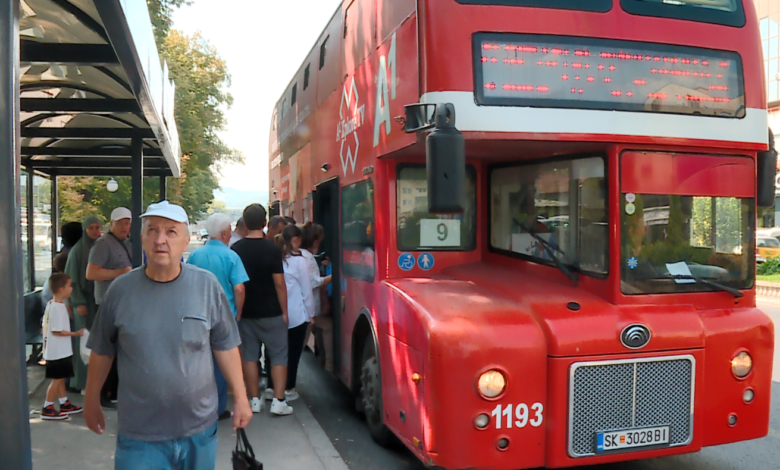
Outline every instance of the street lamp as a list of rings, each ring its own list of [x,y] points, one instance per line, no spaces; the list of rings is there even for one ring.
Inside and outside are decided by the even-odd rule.
[[[113,178],[107,182],[107,190],[112,193],[116,192],[118,189],[118,184]]]

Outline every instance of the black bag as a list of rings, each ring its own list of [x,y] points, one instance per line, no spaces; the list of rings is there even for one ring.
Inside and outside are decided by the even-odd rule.
[[[263,470],[263,465],[255,459],[255,455],[252,446],[250,445],[244,429],[238,429],[237,434],[237,443],[236,448],[233,452],[232,457],[233,470]]]

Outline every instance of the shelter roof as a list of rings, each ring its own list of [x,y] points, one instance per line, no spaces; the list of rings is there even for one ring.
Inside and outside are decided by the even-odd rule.
[[[180,148],[174,116],[175,87],[168,77],[167,65],[160,60],[145,0],[20,0],[20,92],[21,148],[22,164],[47,174],[128,176],[131,169],[131,143],[134,138],[143,140],[145,176],[180,176]]]

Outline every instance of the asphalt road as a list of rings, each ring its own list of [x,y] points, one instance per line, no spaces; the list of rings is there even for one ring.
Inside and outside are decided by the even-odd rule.
[[[365,423],[354,410],[351,394],[337,379],[320,368],[312,355],[306,352],[302,360],[297,390],[351,470],[420,470],[427,468],[399,443],[394,449],[384,449],[372,441]],[[775,382],[772,393],[772,410],[769,436],[758,440],[707,448],[698,453],[634,462],[586,467],[597,470],[780,470],[780,382]],[[780,303],[773,305],[761,304],[760,308],[772,316],[776,323],[780,326]],[[776,351],[775,358],[775,380],[780,381],[780,376],[777,376],[779,357]],[[295,406],[304,406],[299,401],[291,403]]]

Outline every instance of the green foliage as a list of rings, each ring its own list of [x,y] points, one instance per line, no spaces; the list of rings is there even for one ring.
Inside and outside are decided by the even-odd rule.
[[[758,265],[757,270],[757,274],[765,276],[768,275],[780,275],[780,257],[770,257],[762,263]]]
[[[152,24],[154,29],[156,42],[159,44],[163,42],[168,35],[173,23],[172,16],[174,9],[178,8],[184,5],[188,5],[192,4],[192,0],[147,0],[148,7]]]
[[[170,75],[176,84],[176,102],[175,113],[182,153],[182,178],[168,180],[167,189],[168,199],[183,206],[193,222],[204,216],[213,200],[213,191],[219,188],[215,167],[221,164],[243,161],[241,154],[224,143],[217,134],[226,128],[225,110],[232,104],[233,98],[227,91],[231,81],[227,66],[214,47],[198,33],[189,36],[172,29],[172,14],[175,8],[189,4],[192,0],[147,0],[159,51],[168,64]],[[116,179],[120,184],[119,190],[112,194],[105,190],[106,178],[59,178],[65,182],[60,185],[61,212],[65,220],[77,220],[87,213],[100,214],[106,219],[116,205],[130,206],[130,184]],[[145,178],[144,205],[157,201],[159,184],[157,178]]]

